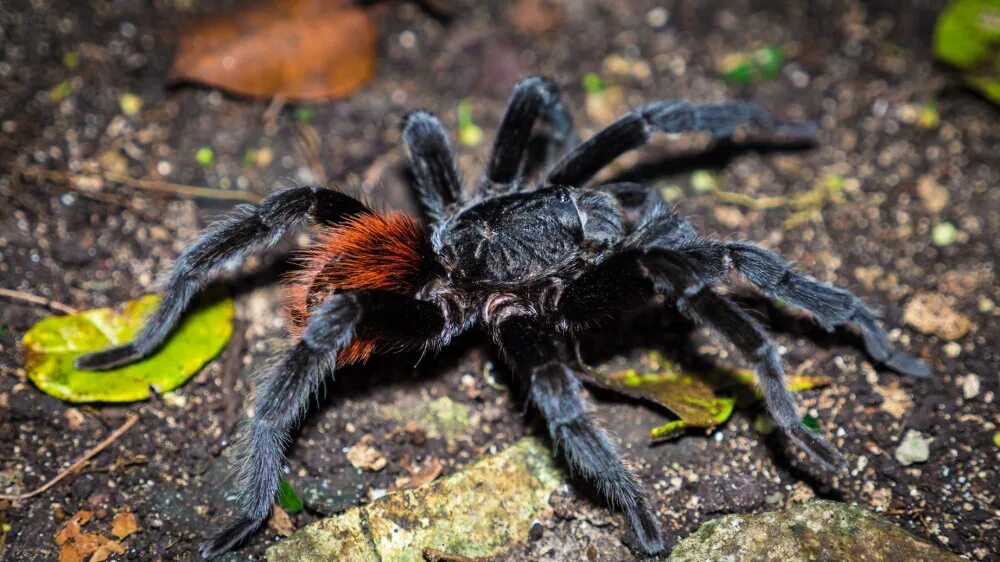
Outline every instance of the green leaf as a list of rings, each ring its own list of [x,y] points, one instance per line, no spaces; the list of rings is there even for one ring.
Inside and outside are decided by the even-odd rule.
[[[821,429],[819,422],[815,417],[808,414],[804,414],[801,420],[802,424],[805,428],[814,433],[819,433]]]
[[[290,514],[295,514],[301,512],[303,508],[303,501],[297,494],[292,486],[286,479],[282,478],[279,482],[278,493],[278,503],[284,510]]]
[[[202,147],[197,150],[195,157],[196,161],[199,165],[205,167],[210,166],[214,161],[214,154],[213,150],[209,147]]]
[[[29,378],[46,394],[71,402],[128,402],[149,398],[151,385],[159,393],[165,393],[180,386],[223,349],[231,336],[234,307],[231,299],[206,296],[198,301],[156,354],[142,361],[111,371],[83,371],[75,368],[74,361],[80,355],[131,341],[160,302],[158,296],[148,295],[126,303],[122,309],[94,309],[71,315],[50,317],[40,321],[25,334],[22,342],[26,353],[26,366]]]
[[[953,0],[939,16],[934,33],[934,51],[938,58],[963,70],[965,79],[968,84],[985,95],[995,103],[1000,103],[1000,3],[995,0]]]
[[[309,123],[315,118],[316,114],[316,110],[311,107],[300,107],[295,109],[294,116],[296,121],[302,123]]]
[[[582,80],[583,87],[586,93],[591,94],[598,94],[603,92],[608,89],[608,84],[597,74],[592,72],[585,75]]]
[[[482,141],[483,135],[482,129],[475,124],[473,120],[473,102],[471,98],[466,98],[460,101],[457,111],[457,117],[459,133],[459,140],[463,145],[472,146],[478,145]]]
[[[710,429],[727,422],[735,407],[751,404],[762,398],[756,386],[756,376],[752,370],[723,367],[700,373],[687,372],[678,365],[664,358],[657,351],[643,355],[638,364],[631,368],[617,370],[598,368],[582,376],[590,383],[629,396],[650,401],[664,407],[680,418],[651,430],[651,437],[655,440],[663,440],[679,436],[686,428],[703,428]],[[792,375],[787,378],[786,385],[791,391],[799,391],[829,384],[830,378],[813,375]],[[733,396],[718,396],[716,391],[725,391]],[[652,371],[647,373],[640,373],[638,369]]]
[[[718,70],[728,82],[740,85],[745,85],[759,81],[776,79],[784,62],[783,54],[779,45],[768,45],[749,52],[742,52],[732,53],[722,58],[717,65]]]

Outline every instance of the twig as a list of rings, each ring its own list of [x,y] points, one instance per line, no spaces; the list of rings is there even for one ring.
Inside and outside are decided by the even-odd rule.
[[[46,491],[67,476],[71,474],[80,468],[92,458],[98,454],[132,427],[139,420],[138,415],[134,414],[130,414],[124,423],[106,438],[94,447],[86,452],[83,456],[43,485],[30,492],[14,495],[0,494],[0,499],[12,500],[17,501],[28,499],[38,495]]]
[[[99,179],[121,184],[140,189],[190,197],[194,197],[223,200],[241,200],[256,204],[260,202],[261,196],[245,191],[213,189],[159,181],[139,179],[124,175],[111,172],[104,172],[100,174],[86,174],[47,170],[37,167],[30,167],[15,171],[27,176],[35,176],[52,181],[57,181],[65,184],[75,191],[82,193],[91,193],[87,190],[81,189],[77,186],[77,182]]]
[[[57,301],[17,290],[6,289],[0,288],[0,297],[5,297],[10,299],[33,304],[40,305],[65,314],[76,314],[80,311],[75,308]]]

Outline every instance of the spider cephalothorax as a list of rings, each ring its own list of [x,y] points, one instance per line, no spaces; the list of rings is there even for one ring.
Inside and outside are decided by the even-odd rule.
[[[226,262],[277,241],[288,229],[309,220],[324,228],[291,286],[288,300],[294,343],[259,380],[252,413],[240,436],[236,460],[239,518],[202,547],[205,558],[225,552],[254,532],[268,516],[275,497],[289,433],[319,383],[341,365],[363,360],[374,352],[406,348],[439,349],[460,332],[478,324],[490,333],[571,468],[626,514],[643,552],[656,553],[664,547],[657,519],[644,492],[606,432],[591,417],[573,366],[572,337],[584,326],[662,295],[690,318],[718,332],[755,364],[766,405],[781,430],[831,471],[846,462],[830,444],[801,424],[795,400],[783,384],[783,365],[776,347],[758,322],[711,287],[735,269],[767,296],[805,309],[827,331],[847,324],[860,333],[867,352],[876,363],[911,376],[929,376],[927,366],[895,350],[872,312],[849,292],[805,278],[774,253],[746,242],[723,242],[701,237],[651,190],[629,182],[584,187],[602,167],[658,132],[706,131],[721,138],[747,122],[784,135],[811,136],[814,127],[779,120],[753,103],[737,101],[711,104],[659,101],[635,109],[582,143],[574,143],[570,118],[552,82],[532,76],[517,85],[497,135],[484,178],[470,196],[461,190],[448,139],[439,121],[428,113],[414,112],[405,119],[402,136],[413,164],[416,191],[426,211],[427,225],[399,213],[377,213],[348,195],[319,187],[296,187],[272,194],[258,206],[243,206],[212,226],[178,258],[160,306],[134,342],[79,358],[80,367],[102,369],[137,361],[153,353],[175,325],[194,294]],[[530,185],[525,178],[529,156],[547,166],[539,181]],[[547,142],[542,155],[527,154],[531,136],[540,131]]]

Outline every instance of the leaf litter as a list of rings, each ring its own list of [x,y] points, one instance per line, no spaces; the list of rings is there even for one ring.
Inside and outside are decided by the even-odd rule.
[[[659,352],[653,351],[644,355],[641,360],[642,372],[634,368],[619,370],[597,368],[585,374],[584,379],[593,385],[635,398],[650,401],[663,407],[680,418],[651,429],[650,438],[655,441],[668,440],[679,436],[687,428],[701,428],[709,430],[726,422],[736,406],[746,407],[760,400],[762,396],[756,386],[756,374],[748,368],[718,367],[704,372],[694,373],[663,357]],[[794,392],[830,385],[831,379],[821,375],[794,374],[786,377],[786,386]],[[718,395],[721,390],[727,395]]]

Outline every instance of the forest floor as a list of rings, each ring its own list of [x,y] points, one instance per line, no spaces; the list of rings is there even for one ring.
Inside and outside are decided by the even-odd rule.
[[[819,279],[848,287],[881,313],[897,345],[933,365],[932,380],[911,380],[874,368],[849,334],[826,335],[795,316],[749,297],[745,301],[775,332],[790,370],[830,376],[834,384],[798,395],[851,462],[848,473],[825,474],[785,440],[754,431],[755,411],[739,411],[721,428],[650,446],[647,431],[670,417],[658,408],[595,391],[596,414],[618,436],[650,489],[671,545],[719,513],[761,511],[817,497],[857,503],[881,513],[915,535],[975,561],[1000,554],[997,394],[1000,374],[995,261],[1000,252],[1000,121],[996,107],[955,84],[956,78],[932,62],[930,37],[941,2],[921,0],[900,11],[894,2],[675,2],[566,0],[566,19],[556,31],[531,36],[510,23],[504,2],[454,2],[455,20],[445,25],[410,3],[384,3],[373,9],[381,32],[375,80],[341,101],[292,105],[253,101],[194,86],[169,87],[166,79],[180,24],[207,8],[192,2],[13,2],[0,6],[0,287],[31,293],[81,309],[111,306],[150,292],[182,249],[233,202],[166,196],[106,180],[63,181],[94,162],[128,176],[263,194],[293,183],[324,182],[362,191],[370,200],[415,212],[397,129],[403,115],[415,107],[434,111],[453,132],[460,100],[472,99],[473,117],[488,138],[498,123],[513,83],[526,73],[551,76],[559,83],[584,138],[614,113],[658,98],[752,99],[788,118],[816,118],[822,129],[814,147],[785,150],[754,137],[714,146],[699,134],[659,142],[618,162],[616,171],[660,189],[704,234],[761,241]],[[3,560],[55,560],[60,550],[54,538],[69,516],[86,509],[97,513],[88,527],[106,533],[114,513],[128,509],[137,516],[140,532],[125,539],[126,559],[191,560],[201,539],[227,517],[226,448],[250,387],[247,377],[285,342],[280,278],[304,236],[293,236],[226,282],[237,298],[237,332],[227,350],[183,387],[157,400],[125,405],[73,405],[48,397],[27,381],[19,341],[33,324],[53,312],[37,305],[0,299],[0,491],[31,491],[65,468],[135,412],[140,421],[81,471],[27,501],[0,501]],[[343,499],[333,512],[389,489],[406,473],[404,463],[442,460],[444,476],[541,428],[529,414],[485,336],[470,334],[436,357],[392,356],[342,370],[304,422],[289,451],[290,483],[299,491],[325,486]],[[632,559],[622,519],[574,488],[565,493],[541,533],[500,560]],[[742,364],[726,347],[664,311],[664,321],[647,314],[602,329],[619,336],[588,347],[591,364],[655,348],[678,358]],[[469,409],[472,428],[457,438],[415,438],[403,421],[379,415],[387,407],[403,410],[442,396]],[[743,86],[728,85],[715,68],[725,54],[781,44],[787,60],[777,78]],[[919,294],[940,295],[945,307],[931,315],[960,314],[972,321],[967,334],[953,342],[921,332],[927,313],[904,325],[904,311]],[[814,192],[813,212],[787,226],[793,208],[759,209],[699,188],[707,170],[721,190],[760,199]],[[343,453],[368,434],[389,463],[381,470],[357,473]],[[927,461],[903,467],[893,455],[908,429],[933,439]],[[490,143],[459,147],[465,178],[476,178]],[[278,537],[268,528],[229,559],[258,559]],[[591,100],[581,81],[588,72],[600,74],[616,94]],[[121,95],[141,97],[141,112],[123,115]],[[292,517],[296,528],[316,519],[323,511],[312,507]],[[211,147],[215,160],[208,166],[195,161],[200,147]],[[956,227],[950,239],[931,242],[945,221]]]

